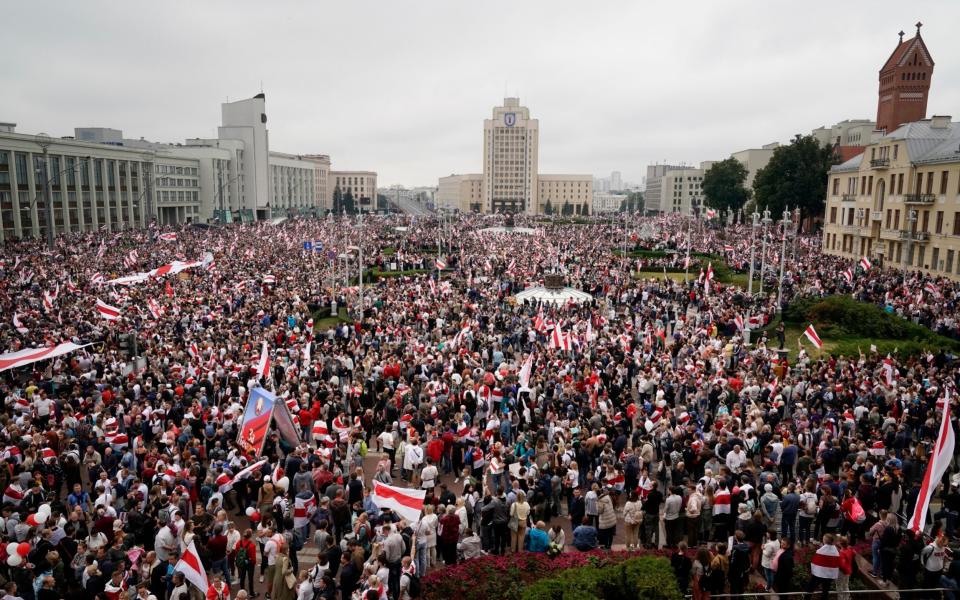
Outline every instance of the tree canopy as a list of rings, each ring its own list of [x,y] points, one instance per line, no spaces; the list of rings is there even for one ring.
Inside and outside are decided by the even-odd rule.
[[[738,159],[732,157],[713,164],[704,174],[702,186],[706,205],[719,211],[724,215],[742,209],[750,197],[751,193],[744,185],[749,171]]]
[[[821,215],[824,210],[828,171],[835,162],[832,146],[826,145],[821,146],[814,137],[797,135],[789,145],[777,147],[768,164],[757,172],[754,181],[753,188],[757,211],[769,210],[776,219],[785,209],[799,208],[801,212],[801,220]]]

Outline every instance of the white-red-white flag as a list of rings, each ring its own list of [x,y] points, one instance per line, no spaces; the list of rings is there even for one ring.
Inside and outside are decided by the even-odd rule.
[[[743,315],[737,314],[734,319],[735,324],[738,330],[742,332],[744,329],[744,320],[742,316]]]
[[[708,264],[708,268],[705,276],[704,285],[705,295],[709,295],[712,281],[714,277],[714,272],[712,268],[712,262]]]
[[[411,523],[419,522],[426,494],[426,490],[409,489],[390,486],[374,480],[373,485],[373,490],[370,496],[374,504],[380,509],[389,508]]]
[[[811,323],[804,332],[805,337],[813,344],[819,349],[821,349],[823,345],[822,341],[819,336],[815,330],[814,326]]]
[[[207,594],[209,585],[205,569],[201,562],[193,540],[191,540],[188,546],[183,552],[179,561],[175,566],[174,570],[182,573],[187,580],[199,589],[200,589],[203,595]]]
[[[108,320],[116,320],[122,317],[122,311],[117,307],[107,304],[101,300],[97,300],[96,304],[96,308],[101,317]]]
[[[533,360],[533,353],[530,353],[524,363],[518,375],[518,382],[523,387],[529,387],[529,380],[532,372]]]
[[[893,385],[895,377],[893,362],[892,358],[888,355],[887,357],[883,359],[882,366],[886,381],[888,387]]]
[[[866,257],[862,257],[859,263],[860,265],[864,270],[865,271],[869,271],[872,265],[871,261]]]
[[[177,233],[168,232],[170,233],[165,233],[161,234],[158,236],[160,240],[165,241],[176,241],[177,237]]]
[[[316,501],[315,496],[311,496],[308,500],[298,497],[295,498],[295,502],[293,514],[294,528],[299,529],[307,525],[316,510]]]
[[[15,328],[21,334],[25,334],[29,332],[28,328],[24,327],[17,313],[14,313],[12,321]]]
[[[270,366],[270,360],[267,341],[264,341],[262,347],[262,351],[256,370],[259,377],[266,378],[269,376]]]
[[[922,530],[925,524],[930,501],[945,472],[952,461],[955,443],[954,431],[950,419],[950,398],[948,390],[943,401],[942,421],[939,425],[939,432],[936,444],[930,457],[920,490],[917,496],[915,511],[908,524],[908,528],[916,532]]]
[[[941,293],[939,289],[935,283],[927,281],[924,286],[924,290],[931,294],[933,297],[937,298],[941,297]]]

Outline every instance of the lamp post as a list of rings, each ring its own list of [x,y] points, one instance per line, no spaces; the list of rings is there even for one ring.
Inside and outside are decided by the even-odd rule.
[[[748,281],[748,296],[752,298],[753,292],[752,292],[754,272],[755,256],[755,244],[756,230],[760,220],[760,215],[758,212],[754,211],[751,216],[752,222],[751,226],[750,263]]]
[[[763,285],[766,262],[766,228],[772,223],[769,210],[764,210],[761,222],[761,234],[762,238],[761,257],[761,267],[759,275],[758,294],[762,295],[763,291]]]
[[[907,221],[909,224],[906,231],[907,245],[907,252],[902,261],[907,268],[913,265],[913,239],[916,223],[918,219],[918,212],[914,209],[910,209],[907,214]]]
[[[778,313],[782,311],[782,292],[784,276],[786,258],[785,254],[786,248],[787,228],[791,221],[791,211],[786,209],[783,213],[782,228],[782,239],[780,261],[780,268],[778,285],[777,308]]]
[[[364,272],[363,247],[364,238],[363,233],[363,215],[362,210],[358,216],[358,223],[360,231],[358,244],[359,250],[359,256],[358,260],[359,264],[359,290],[360,318],[361,324],[363,319],[364,309],[363,270]]]
[[[52,251],[55,246],[54,225],[52,201],[52,196],[50,188],[50,182],[48,178],[49,168],[49,158],[48,149],[52,142],[51,138],[46,134],[42,133],[36,136],[36,142],[42,149],[43,154],[42,171],[43,191],[45,203],[46,235],[48,247]]]

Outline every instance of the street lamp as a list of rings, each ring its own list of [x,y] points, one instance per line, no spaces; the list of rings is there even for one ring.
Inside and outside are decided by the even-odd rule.
[[[913,238],[918,215],[917,210],[913,209],[909,209],[907,216],[907,220],[909,224],[906,231],[906,236],[908,245],[906,254],[903,261],[905,266],[912,266],[913,262]]]
[[[764,210],[761,222],[761,234],[762,238],[761,257],[761,267],[759,277],[758,290],[758,294],[762,295],[763,291],[763,285],[766,262],[766,228],[773,222],[770,216],[770,210]]]
[[[752,220],[751,229],[751,242],[750,246],[751,250],[750,255],[750,264],[748,280],[748,296],[752,298],[752,290],[754,273],[755,255],[755,245],[756,229],[760,222],[760,215],[758,212],[754,211],[751,216]]]
[[[44,133],[36,135],[36,142],[42,148],[43,156],[42,170],[43,192],[45,201],[46,229],[47,244],[50,250],[53,250],[55,246],[53,210],[52,203],[52,197],[50,189],[50,182],[48,178],[49,168],[49,158],[48,149],[52,142],[51,137]]]
[[[777,306],[778,312],[782,311],[782,291],[786,258],[785,254],[786,248],[787,229],[790,222],[791,214],[791,210],[784,210],[782,224],[782,240],[780,262],[780,268],[778,289]]]

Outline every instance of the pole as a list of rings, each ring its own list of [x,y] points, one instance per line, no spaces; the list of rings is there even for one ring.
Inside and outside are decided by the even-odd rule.
[[[750,265],[748,279],[748,296],[752,298],[753,294],[752,289],[753,283],[755,256],[755,242],[756,230],[760,216],[756,211],[750,216],[752,217],[751,234],[751,242]]]
[[[364,263],[363,258],[363,240],[364,242],[362,227],[362,211],[358,216],[358,220],[360,227],[360,237],[358,246],[359,248],[359,289],[360,311],[360,320],[363,321],[364,305],[363,278]]]
[[[145,183],[146,201],[146,210],[147,216],[145,226],[148,227],[155,218],[153,206],[153,188],[154,170],[153,161],[148,159],[152,157],[147,156],[148,160],[144,164],[144,168],[147,172],[144,179]]]
[[[770,217],[769,219],[770,211],[764,209],[761,230],[762,241],[761,254],[761,267],[759,275],[758,290],[758,294],[762,295],[763,291],[763,283],[765,270],[766,248],[766,227],[770,222]]]
[[[51,251],[55,248],[54,217],[52,202],[52,195],[50,190],[49,171],[49,166],[48,143],[43,145],[43,175],[42,173],[45,204],[46,224],[46,234],[48,247]]]
[[[781,251],[779,280],[778,285],[777,308],[778,313],[782,311],[782,291],[786,258],[786,248],[787,228],[790,221],[791,212],[788,210],[784,210],[782,225],[783,226]]]

